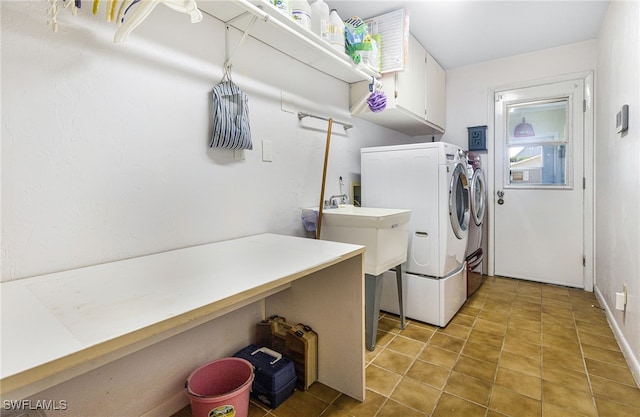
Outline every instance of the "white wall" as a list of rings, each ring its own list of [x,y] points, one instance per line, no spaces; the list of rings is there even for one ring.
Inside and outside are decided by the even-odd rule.
[[[447,129],[441,140],[456,144],[467,150],[467,127],[489,125],[493,119],[493,107],[487,106],[488,94],[495,87],[536,80],[589,70],[594,70],[596,66],[596,40],[591,40],[487,62],[448,70],[446,82],[446,99]],[[492,135],[488,135],[488,154],[492,154]]]
[[[294,114],[281,111],[281,91],[294,95],[295,107],[356,124],[347,134],[338,124],[334,126],[326,194],[339,194],[338,176],[345,178],[345,192],[359,174],[359,148],[407,140],[405,136],[356,119],[348,114],[348,84],[314,71],[250,38],[234,57],[233,80],[248,94],[254,150],[246,152],[246,161],[234,160],[230,150],[209,149],[211,88],[221,80],[224,55],[224,25],[206,14],[200,24],[190,24],[188,17],[160,5],[132,35],[129,42],[118,46],[111,41],[116,27],[84,9],[73,17],[68,9],[59,11],[59,31],[55,34],[46,24],[46,2],[2,2],[2,277],[3,281],[268,231],[293,235],[304,235],[299,216],[299,207],[318,206],[327,122],[306,119],[301,123]],[[261,162],[261,140],[273,141],[273,162]]]
[[[636,380],[640,380],[640,208],[640,2],[611,2],[599,34],[598,43],[598,68],[596,80],[597,107],[596,116],[596,240],[596,291],[601,302],[606,304],[609,318],[635,374]],[[616,114],[624,104],[629,104],[629,130],[624,134],[616,133]],[[615,310],[615,292],[622,292],[623,284],[628,284],[628,303],[626,312]]]
[[[299,122],[295,114],[281,111],[281,92],[294,95],[294,108],[311,111],[356,125],[346,133],[338,124],[333,128],[326,194],[339,194],[338,176],[343,176],[347,193],[351,181],[359,179],[359,148],[410,141],[406,136],[351,117],[348,113],[348,85],[314,70],[250,38],[234,57],[233,80],[248,94],[254,150],[246,152],[246,160],[236,160],[229,150],[209,149],[211,88],[221,80],[224,51],[224,25],[206,14],[202,23],[190,25],[188,17],[160,5],[131,36],[128,43],[116,46],[112,41],[116,26],[92,15],[86,6],[74,18],[68,10],[60,10],[58,34],[46,25],[46,1],[1,2],[2,161],[2,277],[4,281],[264,232],[305,236],[299,217],[301,207],[318,206],[327,123],[309,118]],[[156,406],[181,407],[186,398],[181,387],[187,374],[199,363],[230,353],[251,339],[252,326],[261,314],[261,305],[253,305],[225,320],[202,326],[55,387],[33,397],[68,400],[71,409],[64,415],[140,415]],[[273,141],[273,162],[261,162],[261,140]],[[158,414],[170,414],[164,407]]]

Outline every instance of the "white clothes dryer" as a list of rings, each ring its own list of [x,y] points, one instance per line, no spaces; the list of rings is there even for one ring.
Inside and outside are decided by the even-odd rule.
[[[412,210],[409,232],[408,260],[403,266],[405,311],[407,317],[444,327],[466,300],[466,254],[470,216],[470,207],[466,158],[462,149],[454,145],[442,142],[366,148],[361,149],[361,184],[362,206],[370,207],[406,208]],[[381,306],[383,310],[397,313],[397,292],[395,284],[395,274],[388,273],[385,279]]]
[[[466,258],[468,270],[467,291],[467,297],[471,296],[483,283],[482,266],[484,258],[484,252],[482,246],[483,230],[483,226],[486,210],[487,193],[486,190],[486,182],[479,155],[472,152],[466,153],[468,167],[467,172],[469,183],[470,206],[471,212],[471,220],[469,224],[468,239],[466,254]]]

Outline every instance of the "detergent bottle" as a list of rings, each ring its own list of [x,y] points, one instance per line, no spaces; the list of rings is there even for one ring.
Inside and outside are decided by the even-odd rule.
[[[311,8],[307,0],[291,0],[290,4],[292,16],[294,20],[308,30],[311,30],[311,15],[312,13]]]
[[[333,48],[341,52],[345,53],[345,25],[338,13],[336,9],[332,9],[330,13],[329,22],[329,42]]]
[[[329,13],[330,15],[329,6],[322,0],[317,0],[311,5],[312,31],[319,36],[324,40],[328,42],[329,40]]]

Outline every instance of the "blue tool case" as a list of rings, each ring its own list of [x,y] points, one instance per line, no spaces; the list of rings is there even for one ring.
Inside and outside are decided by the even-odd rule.
[[[284,358],[281,354],[270,349],[252,344],[235,353],[233,356],[247,360],[255,367],[255,378],[253,382],[251,396],[266,405],[274,409],[294,393],[297,378],[294,364],[291,360]]]

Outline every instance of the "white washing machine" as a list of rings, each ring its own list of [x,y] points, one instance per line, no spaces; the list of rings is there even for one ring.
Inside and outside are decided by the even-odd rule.
[[[363,206],[412,209],[412,214],[409,227],[408,259],[403,268],[405,311],[407,317],[444,327],[466,300],[467,286],[466,252],[470,217],[470,208],[466,158],[462,149],[454,145],[442,142],[366,148],[361,149],[361,189]],[[385,274],[381,309],[398,314],[395,273],[389,272]]]

